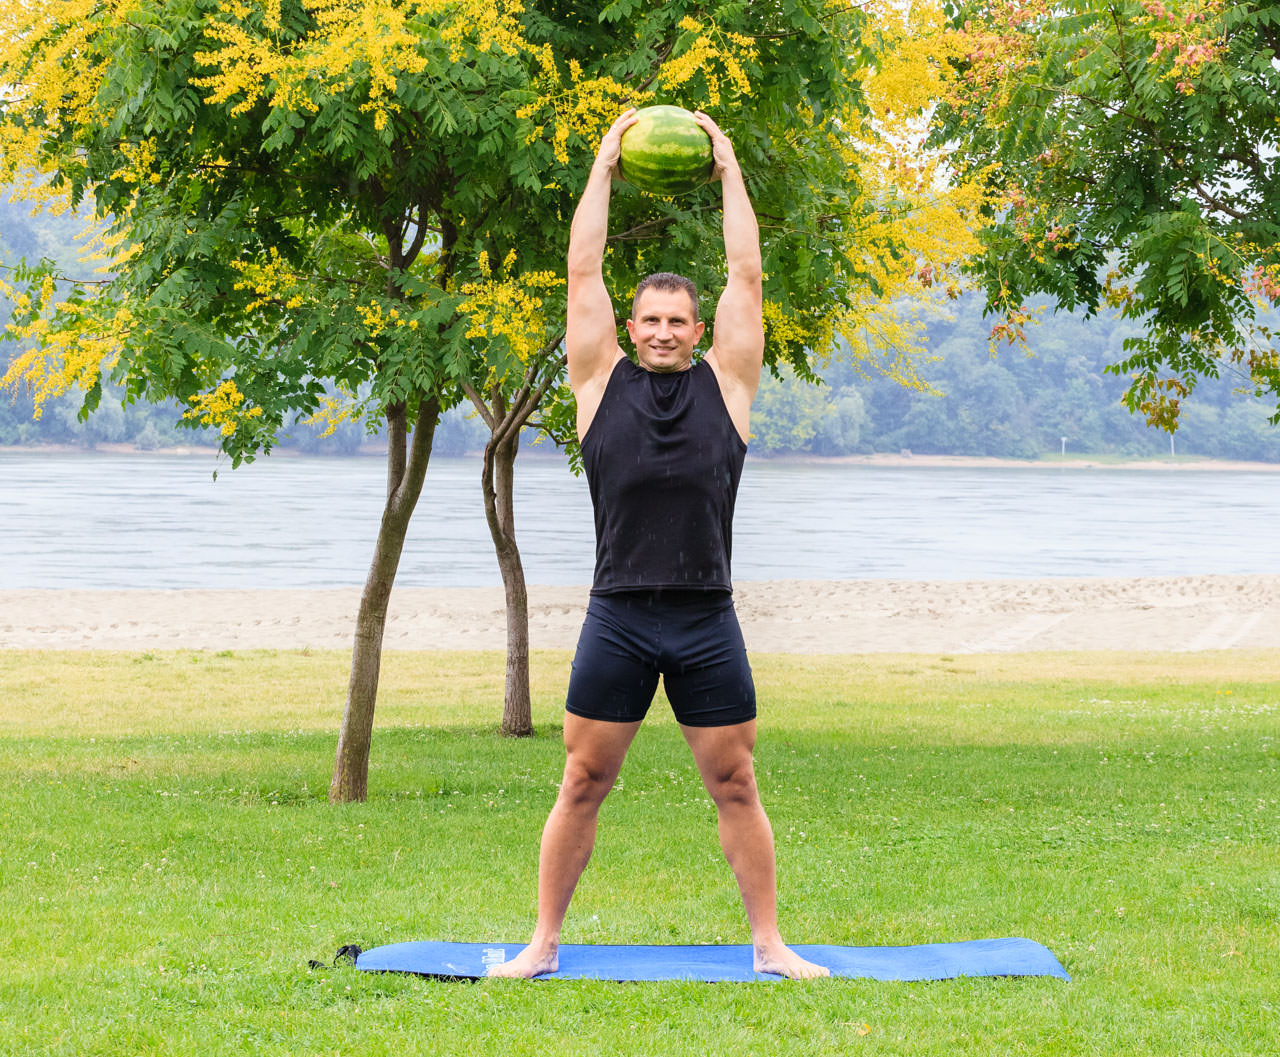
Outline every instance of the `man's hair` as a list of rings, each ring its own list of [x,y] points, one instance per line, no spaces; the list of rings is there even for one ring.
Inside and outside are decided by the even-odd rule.
[[[646,290],[652,288],[659,291],[672,292],[683,291],[687,293],[692,303],[694,321],[698,321],[698,293],[696,285],[689,279],[676,273],[653,273],[641,280],[636,289],[632,309],[632,318],[635,318],[636,308],[641,295]]]

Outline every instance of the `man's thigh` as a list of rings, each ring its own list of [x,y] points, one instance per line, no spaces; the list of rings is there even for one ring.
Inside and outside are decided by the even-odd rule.
[[[584,779],[597,790],[601,799],[614,784],[629,747],[641,724],[599,721],[566,712],[564,727],[564,741],[566,752],[565,783],[562,789],[573,784],[574,779]],[[583,788],[580,781],[576,788]]]
[[[713,594],[703,599],[692,599],[684,611],[684,619],[672,626],[672,633],[664,638],[663,682],[678,722],[687,727],[712,727],[738,725],[753,720],[757,714],[754,683],[741,630],[730,595]]]
[[[644,718],[656,692],[659,677],[644,610],[628,597],[593,596],[590,601],[573,662],[566,702],[566,712],[584,718],[616,723],[636,723]]]

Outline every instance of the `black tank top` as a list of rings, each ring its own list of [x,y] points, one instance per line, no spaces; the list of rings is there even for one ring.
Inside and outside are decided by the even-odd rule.
[[[598,410],[580,446],[595,514],[597,549],[592,594],[605,594],[628,590],[669,588],[731,591],[730,564],[733,511],[746,448],[727,411],[713,368],[703,360],[684,372],[651,373],[625,358],[615,364]]]

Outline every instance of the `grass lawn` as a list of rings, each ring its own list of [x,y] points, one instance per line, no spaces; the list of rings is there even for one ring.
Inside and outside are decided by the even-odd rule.
[[[503,666],[498,654],[387,654],[367,804],[333,807],[324,802],[345,686],[346,654],[334,652],[99,654],[0,652],[0,764],[8,780],[0,805],[0,1054],[736,1054],[1271,1054],[1280,1029],[1280,652],[829,657],[755,656],[762,712],[757,774],[777,837],[783,934],[795,942],[905,944],[1021,934],[1047,944],[1075,979],[980,979],[909,985],[844,980],[794,984],[445,983],[306,966],[352,941],[365,947],[408,939],[523,941],[532,927],[537,843],[560,774],[559,713],[569,657],[549,652],[534,657],[535,739],[510,741],[496,735]],[[673,721],[659,701],[602,813],[599,842],[566,923],[565,942],[699,943],[748,941],[736,888],[716,845],[714,815]]]

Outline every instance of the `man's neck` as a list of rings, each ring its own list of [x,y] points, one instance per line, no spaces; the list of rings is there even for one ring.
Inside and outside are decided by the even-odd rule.
[[[651,373],[660,374],[672,374],[690,370],[694,362],[692,356],[689,359],[678,365],[664,366],[652,366],[637,358],[638,365],[643,369]]]

